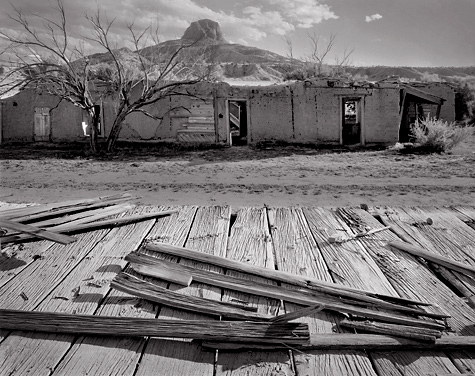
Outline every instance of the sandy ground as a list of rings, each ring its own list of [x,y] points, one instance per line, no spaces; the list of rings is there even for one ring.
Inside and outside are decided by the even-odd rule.
[[[175,153],[164,156],[150,150],[119,155],[108,159],[99,159],[84,157],[64,158],[53,152],[31,148],[3,147],[0,153],[1,172],[0,201],[17,203],[28,202],[42,203],[63,201],[78,198],[88,198],[128,191],[141,197],[140,203],[158,205],[229,205],[237,207],[266,205],[272,207],[295,206],[359,206],[362,202],[372,206],[393,205],[410,206],[433,205],[441,206],[458,205],[475,205],[475,147],[466,145],[449,154],[417,155],[403,155],[389,150],[371,151],[316,150],[302,147],[270,147],[259,149],[243,146],[221,149]]]

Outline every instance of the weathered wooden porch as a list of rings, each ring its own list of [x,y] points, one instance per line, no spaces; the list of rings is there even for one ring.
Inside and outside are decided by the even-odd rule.
[[[61,245],[46,241],[37,241],[4,248],[0,258],[0,308],[24,310],[129,317],[214,320],[212,317],[159,306],[110,288],[110,282],[120,271],[129,268],[124,256],[141,248],[146,241],[172,244],[257,265],[321,279],[360,289],[433,303],[451,316],[446,323],[449,330],[446,335],[475,336],[475,310],[470,306],[468,297],[475,292],[475,280],[457,272],[448,272],[406,253],[386,248],[387,242],[402,238],[437,254],[475,267],[475,207],[435,208],[370,208],[369,212],[359,208],[327,209],[315,207],[269,208],[244,208],[234,211],[228,206],[181,206],[177,207],[137,207],[127,214],[137,214],[160,210],[178,209],[177,214],[110,229],[104,229],[77,234],[75,243]],[[295,350],[227,352],[205,350],[199,344],[186,340],[151,338],[128,338],[67,335],[0,330],[0,375],[175,375],[184,376],[233,374],[238,375],[425,375],[470,373],[475,371],[475,350],[439,351],[318,350],[306,351]],[[163,282],[164,286],[182,293],[224,301],[243,301],[257,307],[259,312],[276,315],[302,308],[298,305],[194,283],[187,288]],[[323,311],[301,319],[309,325],[311,333],[351,332],[339,326],[341,315]],[[169,256],[161,256],[173,261],[212,269],[220,273],[274,283],[265,279]],[[363,230],[378,228],[390,224],[396,231],[384,231],[340,243],[328,241],[333,235],[349,237]]]

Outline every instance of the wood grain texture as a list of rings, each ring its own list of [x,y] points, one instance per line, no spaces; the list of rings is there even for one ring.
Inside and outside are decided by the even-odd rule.
[[[328,282],[332,280],[323,256],[320,252],[302,210],[298,208],[282,208],[269,211],[272,238],[276,249],[277,265],[279,270],[321,279]],[[319,351],[311,351],[304,353],[296,351],[293,354],[295,361],[296,372],[300,375],[332,375],[353,374],[376,375],[369,359],[363,351],[343,351],[337,354]],[[338,320],[338,316],[324,312],[320,312],[315,315],[300,319],[298,321],[309,323],[311,335],[318,335],[318,333],[333,333]],[[292,312],[300,307],[290,304],[285,304],[286,312]]]
[[[0,328],[11,330],[19,330],[52,333],[130,337],[142,337],[147,336],[156,337],[189,338],[200,340],[206,340],[269,343],[307,344],[309,339],[308,325],[301,323],[281,323],[237,321],[197,320],[186,320],[138,318],[94,315],[84,315],[50,312],[0,309]]]
[[[159,370],[164,374],[177,375],[198,375],[208,376],[213,374],[215,354],[208,352],[203,352],[197,344],[186,341],[157,339],[151,339],[145,349],[136,376],[147,376]],[[202,252],[211,252],[217,255],[224,256],[226,251],[227,239],[231,211],[229,207],[221,207],[213,206],[198,208],[192,224],[188,229],[186,242],[179,245],[190,247]],[[193,283],[188,287],[181,287],[171,284],[170,288],[175,290],[180,288],[180,293],[198,296],[219,300],[221,296],[221,289],[208,289],[202,285]],[[187,319],[206,319],[206,316],[166,308],[161,308],[159,318]],[[210,266],[185,260],[179,260],[182,263],[206,269]],[[178,245],[178,244],[165,241],[168,239],[159,238],[158,241]],[[169,260],[174,258],[165,256]],[[156,254],[156,256],[164,256]]]
[[[330,334],[319,333],[310,335],[310,344],[298,347],[299,351],[320,350],[338,351],[343,350],[405,351],[410,349],[413,350],[424,350],[435,351],[456,350],[461,351],[475,348],[475,336],[444,336],[435,340],[435,342],[425,342],[385,335],[369,334],[350,334],[346,333]],[[202,341],[202,346],[206,348],[215,349],[232,352],[234,351],[259,350],[266,351],[283,349],[288,347],[276,345],[270,345],[250,343],[243,343]],[[465,359],[470,358],[467,355]]]
[[[241,208],[236,213],[236,217],[230,232],[226,254],[227,258],[258,266],[275,269],[275,260],[265,208]],[[244,353],[239,357],[224,353],[218,353],[216,368],[216,375],[243,375],[250,374],[255,375],[284,374],[289,375],[293,373],[288,351],[257,353]],[[222,299],[227,302],[238,301],[246,302],[250,305],[257,308],[260,313],[268,315],[274,315],[280,311],[280,301],[247,294],[224,289]],[[250,275],[228,270],[225,276],[234,277],[270,284],[276,286],[276,282]]]
[[[76,241],[76,238],[71,236],[58,233],[31,225],[28,225],[5,219],[0,219],[0,227],[5,228],[27,234],[32,235],[35,237],[43,239],[52,241],[64,245],[69,244]]]
[[[144,338],[123,338],[117,339],[94,336],[87,336],[79,338],[68,352],[55,371],[54,376],[59,375],[86,374],[94,376],[101,376],[109,374],[124,375],[133,375],[142,353],[146,346],[148,340]],[[98,308],[95,314],[125,317],[155,318],[158,310],[158,306],[141,299],[112,289],[102,304]],[[149,231],[145,231],[147,238],[154,237],[166,237],[172,242],[182,244],[194,218],[196,207],[180,207],[176,208],[164,207],[154,207],[149,209],[154,211],[163,210],[178,209],[178,212],[168,217],[162,217],[152,221],[153,225]],[[131,250],[135,248],[130,246],[125,248]],[[125,261],[121,260],[121,266],[125,265]],[[128,273],[133,273],[131,269],[126,269]]]
[[[421,264],[412,256],[399,251],[391,251],[386,248],[387,241],[399,239],[393,232],[373,234],[371,239],[362,238],[358,240],[365,247],[397,291],[401,295],[426,301],[430,300],[440,306],[443,311],[449,313],[452,317],[446,320],[452,328],[459,325],[469,329],[466,334],[470,335],[470,328],[468,322],[473,314],[468,306],[433,275],[425,266]],[[385,375],[395,374],[403,363],[405,372],[409,374],[436,372],[453,372],[457,369],[449,360],[446,354],[441,352],[423,353],[417,352],[400,352],[388,354],[376,353],[371,355],[379,371]],[[376,219],[363,210],[357,209],[345,209],[339,211],[339,215],[356,231],[357,227],[366,226],[374,227],[380,225]],[[435,307],[427,307],[426,310],[435,310]]]
[[[123,259],[126,253],[131,249],[136,249],[152,225],[153,221],[149,221],[113,229],[110,231],[102,229],[101,233],[108,233],[92,249],[86,257],[76,259],[79,263],[43,301],[36,309],[40,311],[67,312],[79,314],[92,314],[109,289],[109,282],[122,267],[126,264]],[[43,337],[35,337],[25,345],[25,349],[20,357],[10,357],[8,367],[17,370],[21,374],[25,358],[37,358],[35,373],[41,374],[45,361],[52,362],[54,358],[58,362],[69,349],[70,343],[74,341],[74,336],[56,335],[57,339],[51,334],[43,334]],[[5,345],[14,347],[19,346],[16,342],[25,342],[21,334],[14,333],[5,340]],[[48,357],[44,358],[38,355],[35,349],[42,346],[44,338],[49,339]],[[139,208],[129,212],[135,214],[147,212],[150,208]],[[84,357],[80,363],[87,367],[88,361]],[[72,259],[80,256],[75,254]],[[73,294],[73,290],[79,293]]]
[[[296,288],[297,287],[278,286],[260,281],[234,277],[230,275],[226,276],[219,273],[198,269],[188,266],[168,262],[168,261],[155,259],[152,257],[138,253],[132,253],[125,258],[132,263],[133,268],[152,277],[155,275],[154,266],[159,265],[158,272],[164,267],[179,274],[190,274],[195,282],[203,283],[210,286],[214,286],[224,288],[238,292],[248,293],[257,296],[272,298],[307,306],[318,304],[323,304],[327,310],[351,314],[362,317],[372,318],[381,321],[398,323],[415,326],[432,327],[439,330],[444,328],[444,326],[430,321],[418,319],[404,314],[395,310],[392,312],[386,309],[384,313],[374,309],[371,304],[369,309],[365,307],[366,303],[340,298],[331,295],[318,293]],[[419,313],[439,318],[444,318],[449,316],[439,314],[425,313],[421,310],[409,309],[411,313]],[[134,267],[136,264],[150,266],[147,268]]]

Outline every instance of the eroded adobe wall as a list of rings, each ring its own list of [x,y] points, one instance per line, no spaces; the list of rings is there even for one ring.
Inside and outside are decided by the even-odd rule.
[[[147,116],[141,113],[131,113],[125,120],[119,138],[123,140],[166,140],[173,141],[177,140],[177,133],[181,131],[187,131],[191,128],[207,128],[214,131],[217,124],[217,142],[227,142],[228,137],[225,129],[227,126],[225,116],[225,99],[227,95],[227,91],[222,87],[230,87],[228,85],[205,83],[204,82],[185,89],[188,95],[178,95],[164,98],[149,106],[145,110],[149,113],[162,119],[155,119]],[[209,121],[199,124],[194,123],[190,127],[190,118],[204,117],[209,118]],[[106,121],[109,131],[112,125],[111,121]],[[112,118],[112,113],[105,113],[106,118]],[[216,137],[212,136],[213,142]]]
[[[342,98],[361,98],[364,124],[363,130],[366,143],[381,143],[386,144],[395,143],[398,138],[399,116],[399,88],[395,85],[381,88],[375,87],[331,87],[321,83],[299,82],[284,86],[275,86],[248,88],[241,88],[241,98],[247,93],[250,104],[250,141],[254,143],[267,140],[279,140],[289,142],[320,144],[339,144],[340,140],[342,109]]]
[[[64,101],[58,104],[59,100],[57,97],[49,95],[43,92],[37,92],[32,89],[24,89],[14,96],[3,100],[3,128],[2,137],[4,141],[34,141],[34,127],[35,107],[46,107],[51,109],[50,114],[50,141],[54,142],[65,141],[72,141],[84,139],[84,134],[81,125],[84,111],[68,102]]]

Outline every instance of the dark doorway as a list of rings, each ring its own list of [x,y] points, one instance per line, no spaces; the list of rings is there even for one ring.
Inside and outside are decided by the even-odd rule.
[[[361,98],[344,98],[342,101],[342,145],[352,145],[361,143]]]
[[[247,102],[239,100],[228,100],[229,110],[229,127],[232,141],[232,145],[243,145],[247,144],[248,125],[247,122]]]

